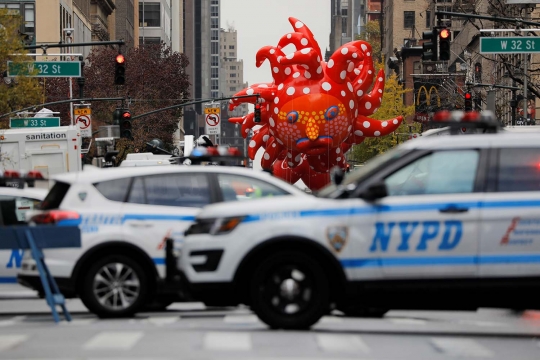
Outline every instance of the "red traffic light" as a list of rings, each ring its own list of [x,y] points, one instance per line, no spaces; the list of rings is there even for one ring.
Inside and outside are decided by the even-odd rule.
[[[130,119],[131,117],[131,113],[128,111],[126,111],[122,113],[122,118],[126,119]]]
[[[465,93],[465,99],[468,100],[472,98],[471,94],[469,93]]]
[[[450,37],[450,30],[446,29],[441,29],[439,34],[442,39],[449,39]]]
[[[115,59],[116,63],[121,64],[123,64],[125,62],[125,58],[124,55],[120,54],[118,54]]]

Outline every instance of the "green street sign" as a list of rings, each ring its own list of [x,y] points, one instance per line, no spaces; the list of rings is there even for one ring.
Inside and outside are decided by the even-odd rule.
[[[528,36],[526,37],[507,37],[485,38],[480,38],[480,53],[485,54],[492,54],[505,53],[509,54],[524,53],[540,53],[540,38],[536,37]]]
[[[47,117],[45,118],[10,118],[10,128],[33,128],[54,127],[60,127],[60,117]]]
[[[8,61],[7,64],[8,68],[7,72],[9,77],[16,76],[47,77],[81,77],[81,62],[77,61],[42,61],[15,63]]]

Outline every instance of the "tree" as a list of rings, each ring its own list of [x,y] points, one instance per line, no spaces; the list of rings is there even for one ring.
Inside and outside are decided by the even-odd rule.
[[[382,137],[372,138],[367,138],[360,144],[353,146],[348,159],[358,163],[363,163],[373,157],[384,152],[402,142],[408,139],[409,132],[420,133],[420,123],[407,124],[403,122],[394,134]],[[400,115],[404,117],[414,114],[414,105],[409,106],[405,106],[403,102],[403,95],[412,89],[405,89],[400,85],[396,74],[392,73],[386,80],[381,107],[371,116],[371,118],[381,120],[391,119]]]
[[[98,127],[112,124],[113,111],[118,107],[129,108],[133,117],[155,110],[186,102],[189,97],[188,88],[190,84],[185,70],[188,64],[188,58],[183,54],[174,51],[162,43],[132,48],[124,54],[126,61],[126,84],[122,86],[114,86],[115,58],[118,54],[118,49],[98,47],[94,48],[86,60],[84,71],[85,82],[84,93],[85,98],[127,97],[128,102],[92,102],[93,131],[97,131]],[[127,153],[145,150],[145,143],[155,138],[160,138],[170,149],[173,134],[178,128],[178,122],[183,112],[181,108],[161,112],[133,120],[133,141],[121,139],[117,143],[117,148],[120,152],[119,159],[123,158]],[[68,98],[69,82],[64,78],[55,78],[47,82],[47,101],[56,101]],[[69,104],[49,107],[62,113],[62,125],[70,124],[69,112]],[[78,94],[77,80],[72,78],[74,94]]]
[[[366,24],[365,29],[358,35],[357,39],[359,39],[367,41],[371,44],[372,48],[372,56],[376,61],[380,61],[382,59],[381,46],[381,36],[380,25],[379,21],[368,21]]]
[[[24,61],[29,61],[33,59],[25,55],[27,52],[24,47],[20,33],[20,29],[22,21],[21,16],[9,13],[7,9],[0,9],[0,73],[4,79],[0,85],[0,114],[8,113],[40,102],[42,90],[40,86],[38,78],[21,76],[16,78],[7,78],[7,61],[13,61],[15,65],[20,64]],[[9,127],[8,116],[0,120],[0,129]]]

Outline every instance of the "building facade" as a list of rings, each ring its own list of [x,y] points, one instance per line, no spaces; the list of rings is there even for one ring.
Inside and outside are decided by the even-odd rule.
[[[243,79],[243,60],[237,58],[238,49],[237,32],[234,28],[230,27],[226,30],[220,28],[220,46],[221,70],[220,68],[222,97],[231,97],[237,92],[248,86]],[[223,101],[222,113],[221,144],[225,144],[239,148],[243,153],[246,144],[240,133],[240,126],[229,122],[228,117],[236,117],[245,116],[249,110],[247,104],[242,104],[232,111],[228,111],[228,101]]]
[[[193,99],[213,99],[221,96],[220,79],[220,0],[209,0],[189,1],[185,0],[184,4],[183,19],[183,35],[184,53],[188,56],[190,63],[186,69],[191,84],[190,93]],[[184,117],[184,128],[186,134],[198,136],[204,134],[205,129],[204,123],[203,104],[198,104],[185,108]]]

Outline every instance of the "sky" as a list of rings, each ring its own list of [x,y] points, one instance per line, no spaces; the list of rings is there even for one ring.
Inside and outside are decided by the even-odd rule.
[[[237,30],[238,50],[238,59],[244,62],[244,81],[250,84],[262,82],[273,82],[269,62],[267,61],[258,69],[255,64],[255,57],[258,50],[267,45],[276,46],[283,35],[294,31],[287,18],[292,16],[303,22],[312,32],[321,49],[323,56],[329,44],[330,28],[330,0],[221,0],[221,28],[228,29],[230,25]],[[285,53],[290,51],[287,46]]]

